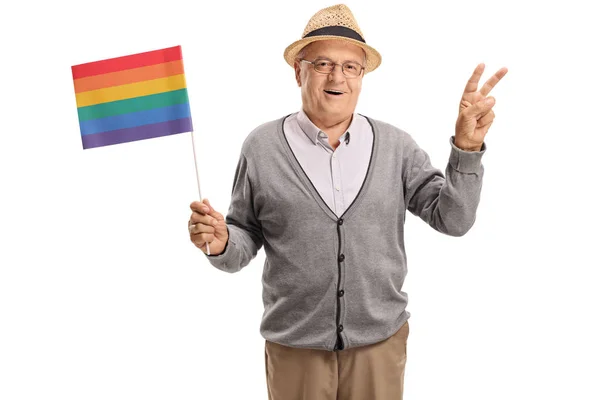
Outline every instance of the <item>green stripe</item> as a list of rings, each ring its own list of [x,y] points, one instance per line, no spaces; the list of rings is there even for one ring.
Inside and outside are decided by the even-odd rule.
[[[78,108],[79,121],[84,121],[145,110],[164,107],[188,102],[188,98],[187,89],[183,88],[178,90],[128,99],[115,101],[89,106]]]

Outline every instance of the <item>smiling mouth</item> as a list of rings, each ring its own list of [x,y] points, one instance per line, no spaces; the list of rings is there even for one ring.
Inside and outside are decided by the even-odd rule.
[[[327,93],[333,95],[338,95],[338,96],[343,94],[344,93],[340,91],[330,90],[323,90]]]

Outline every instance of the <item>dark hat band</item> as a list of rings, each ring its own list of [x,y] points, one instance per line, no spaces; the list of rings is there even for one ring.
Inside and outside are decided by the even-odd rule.
[[[354,39],[361,42],[366,43],[362,36],[355,31],[351,29],[344,26],[329,26],[314,30],[305,35],[304,38],[309,37],[329,35],[344,37]]]

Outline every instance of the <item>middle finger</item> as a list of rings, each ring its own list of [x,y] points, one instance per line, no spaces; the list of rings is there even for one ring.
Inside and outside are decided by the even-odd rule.
[[[480,92],[484,97],[488,95],[490,92],[495,86],[506,74],[508,70],[507,68],[503,67],[495,73],[492,77],[488,79],[482,87],[480,91]]]
[[[218,221],[215,218],[205,214],[201,214],[196,212],[193,212],[190,218],[191,223],[200,223],[208,225],[215,226]]]

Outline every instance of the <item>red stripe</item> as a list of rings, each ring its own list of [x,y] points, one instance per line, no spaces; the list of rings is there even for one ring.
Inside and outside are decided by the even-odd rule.
[[[168,48],[140,53],[93,62],[72,66],[72,74],[74,79],[114,72],[174,61],[182,59],[181,45]]]

